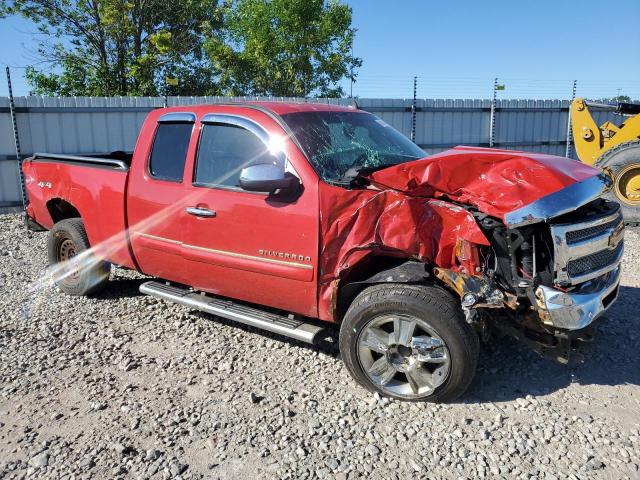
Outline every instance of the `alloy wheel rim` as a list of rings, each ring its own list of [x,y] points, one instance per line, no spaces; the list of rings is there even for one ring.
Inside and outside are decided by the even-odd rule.
[[[376,316],[367,324],[358,337],[357,346],[360,365],[370,381],[385,393],[406,398],[426,397],[434,393],[436,389],[446,381],[450,372],[451,362],[448,348],[442,338],[427,322],[414,316],[402,314]]]

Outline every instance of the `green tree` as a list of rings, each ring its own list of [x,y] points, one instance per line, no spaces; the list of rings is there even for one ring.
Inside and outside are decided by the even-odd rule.
[[[37,67],[27,68],[26,77],[35,94],[56,95],[161,95],[168,88],[168,94],[218,94],[216,72],[203,48],[206,38],[220,29],[221,13],[216,0],[18,0],[12,1],[0,0],[0,15],[18,14],[34,21],[41,35],[37,51],[42,60]],[[166,87],[164,80],[166,76],[179,78],[179,86]]]
[[[618,95],[613,97],[595,98],[591,98],[587,100],[589,100],[598,103],[610,104],[625,103],[638,103],[638,100],[632,100],[630,96],[626,95]]]
[[[619,95],[615,97],[612,99],[616,102],[627,103],[631,102],[631,98],[627,95]]]
[[[355,77],[355,69],[361,65],[361,60],[352,56],[352,45],[355,29],[351,27],[352,12],[350,7],[335,0],[326,1],[322,0],[232,0],[226,2],[222,10],[224,27],[222,31],[210,36],[206,43],[206,49],[214,65],[220,72],[220,84],[229,95],[319,96],[336,97],[344,93],[338,82],[344,78]]]

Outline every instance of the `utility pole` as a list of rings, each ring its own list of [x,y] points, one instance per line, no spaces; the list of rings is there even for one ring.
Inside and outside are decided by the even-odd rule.
[[[567,124],[566,140],[566,144],[565,157],[570,158],[572,154],[572,144],[573,138],[572,131],[571,110],[572,104],[576,96],[577,86],[577,80],[573,80],[573,84],[571,100],[569,104]]]
[[[497,101],[498,81],[498,77],[494,78],[493,92],[493,96],[491,105],[490,118],[490,124],[489,147],[493,147],[495,142],[495,135],[496,105]]]
[[[16,116],[16,112],[14,100],[9,65],[6,68],[6,73],[9,97],[10,115],[12,123],[13,129],[14,141],[16,157],[20,182],[23,210],[26,205],[26,196],[25,181],[22,169],[21,149],[20,144]]]
[[[412,118],[411,136],[411,140],[415,143],[416,137],[416,119],[417,107],[416,109],[417,103],[417,76],[414,76],[413,83],[413,99],[411,108]]]

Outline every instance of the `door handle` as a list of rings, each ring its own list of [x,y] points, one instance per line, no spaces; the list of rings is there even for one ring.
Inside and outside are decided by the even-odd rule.
[[[187,207],[185,210],[188,214],[193,215],[199,217],[209,218],[214,217],[216,216],[216,212],[205,208],[197,207]]]

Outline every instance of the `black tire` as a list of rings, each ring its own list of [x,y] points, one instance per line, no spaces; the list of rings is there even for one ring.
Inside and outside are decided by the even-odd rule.
[[[606,152],[597,160],[596,165],[601,168],[609,168],[613,174],[614,182],[618,180],[618,175],[627,165],[634,164],[640,164],[640,141],[635,141],[623,143]],[[625,202],[616,194],[615,185],[604,197],[609,200],[615,201],[620,204],[625,223],[630,226],[640,226],[640,206],[635,206]]]
[[[339,343],[342,358],[348,370],[358,383],[370,391],[401,400],[439,402],[452,401],[464,393],[473,379],[477,365],[479,350],[479,340],[477,334],[465,320],[458,302],[447,290],[431,285],[382,284],[370,287],[361,292],[350,305],[341,325]],[[360,359],[359,338],[366,327],[381,317],[388,315],[404,315],[417,318],[426,323],[444,343],[448,351],[449,364],[447,377],[435,388],[427,394],[420,395],[413,393],[402,395],[391,393],[375,383],[364,370]]]
[[[104,288],[109,279],[111,264],[105,261],[96,258],[90,254],[87,258],[81,262],[81,266],[74,272],[66,272],[63,268],[54,271],[54,278],[59,289],[70,295],[80,296],[94,293]],[[89,249],[90,246],[82,220],[78,218],[69,218],[56,223],[49,232],[48,241],[48,257],[49,263],[52,267],[65,262],[69,259]]]

